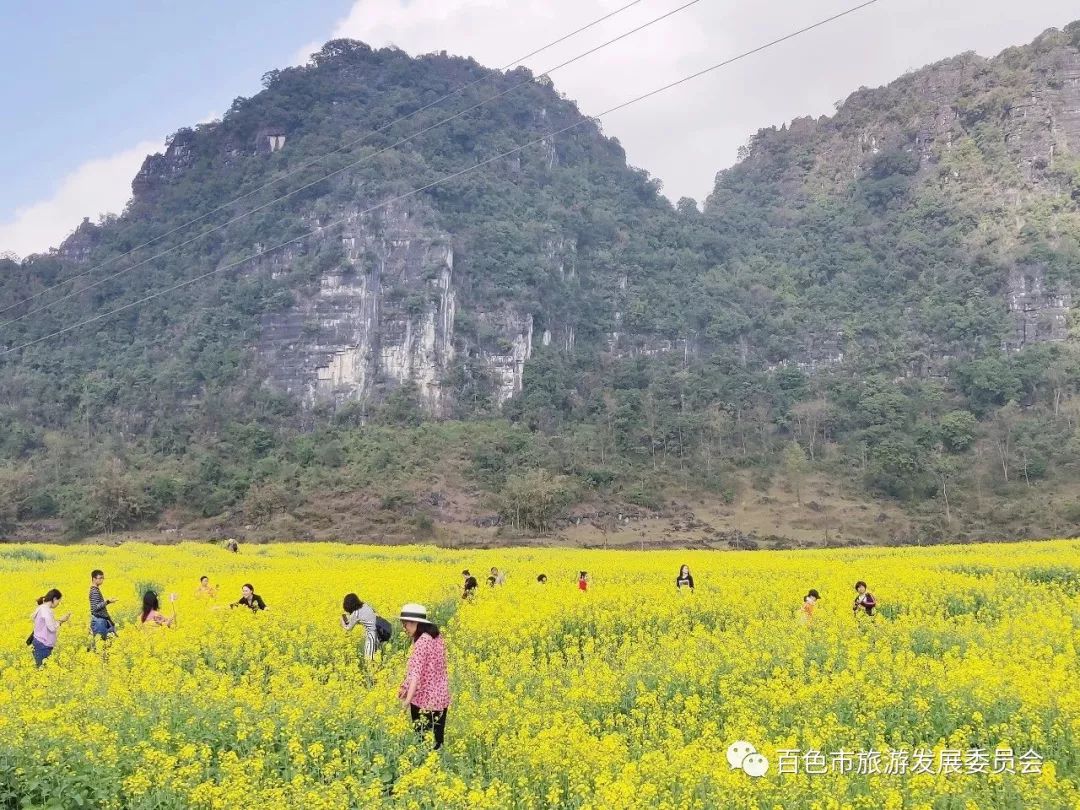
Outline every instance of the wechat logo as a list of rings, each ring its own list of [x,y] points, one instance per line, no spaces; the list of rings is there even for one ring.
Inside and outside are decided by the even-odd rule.
[[[767,773],[769,766],[769,761],[765,756],[757,752],[753,745],[745,741],[736,741],[730,745],[727,751],[727,759],[731,769],[741,769],[752,778],[759,778]]]

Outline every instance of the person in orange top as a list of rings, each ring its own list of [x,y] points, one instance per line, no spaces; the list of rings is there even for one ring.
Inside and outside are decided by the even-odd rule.
[[[805,598],[803,604],[800,610],[801,617],[805,624],[809,625],[812,621],[817,602],[821,597],[817,590],[811,588]]]
[[[217,591],[216,587],[212,586],[208,576],[204,575],[200,579],[200,583],[195,593],[196,597],[207,598],[214,599],[217,595]]]

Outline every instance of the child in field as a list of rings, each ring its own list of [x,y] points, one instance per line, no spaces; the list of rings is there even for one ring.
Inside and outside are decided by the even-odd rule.
[[[863,581],[859,581],[855,584],[856,596],[853,606],[853,613],[857,619],[861,609],[869,616],[873,616],[876,605],[876,600],[872,594],[867,591],[867,584]]]
[[[341,618],[341,626],[346,631],[350,631],[358,625],[363,626],[365,632],[364,649],[364,658],[369,661],[373,659],[379,647],[379,640],[377,630],[377,615],[371,606],[361,601],[355,592],[345,595],[343,602],[343,614]]]
[[[498,568],[493,566],[490,570],[490,574],[488,578],[488,584],[492,587],[503,585],[506,577],[501,573]]]
[[[450,704],[450,696],[445,644],[437,625],[429,620],[426,607],[419,604],[411,603],[403,606],[399,617],[405,631],[412,641],[405,678],[398,692],[398,697],[403,707],[409,710],[413,724],[419,733],[426,736],[430,731],[433,735],[435,751],[443,746],[447,712]]]
[[[578,589],[581,591],[586,591],[588,587],[589,579],[589,574],[585,571],[580,571],[578,581]]]
[[[694,581],[688,566],[684,564],[681,566],[679,574],[676,579],[676,587],[681,591],[683,587],[688,587],[691,593],[694,591]]]
[[[547,583],[547,576],[542,573],[537,576],[537,582],[542,585]]]
[[[252,584],[244,584],[242,587],[242,595],[238,601],[230,604],[230,607],[244,606],[250,608],[253,612],[267,609],[266,605],[262,597],[255,593]]]
[[[817,601],[821,598],[817,590],[811,588],[808,593],[804,598],[803,604],[800,610],[800,617],[805,624],[809,626],[812,622]]]
[[[174,607],[173,616],[167,617],[160,611],[159,598],[153,590],[145,592],[143,599],[143,606],[140,621],[143,626],[162,626],[169,627],[174,626],[176,620],[175,603],[178,596],[174,593],[170,595],[170,601]]]
[[[200,579],[200,583],[195,593],[196,597],[201,598],[207,598],[212,599],[217,597],[217,588],[211,585],[208,576],[204,575]]]
[[[33,657],[37,667],[41,667],[44,659],[50,656],[56,644],[60,625],[67,622],[71,616],[70,612],[61,617],[57,617],[54,612],[62,597],[61,592],[55,588],[50,590],[43,596],[37,599],[37,608],[32,616],[33,624],[33,632],[29,640],[32,647]]]

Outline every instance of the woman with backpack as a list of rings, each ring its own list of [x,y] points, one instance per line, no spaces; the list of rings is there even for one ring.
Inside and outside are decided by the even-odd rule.
[[[450,701],[450,693],[445,644],[437,625],[429,620],[426,606],[411,603],[403,606],[399,617],[405,631],[412,641],[405,677],[397,695],[404,708],[409,710],[413,724],[419,733],[426,736],[430,731],[433,735],[435,751],[443,746],[446,719]]]
[[[363,627],[365,632],[364,647],[364,658],[369,661],[373,659],[380,646],[380,639],[378,629],[378,618],[374,610],[370,605],[361,601],[356,593],[349,593],[343,598],[343,614],[341,618],[341,627],[348,632],[358,625]]]
[[[57,617],[54,612],[62,597],[61,593],[58,589],[52,588],[44,595],[36,600],[38,606],[32,616],[33,624],[33,631],[27,643],[32,646],[33,657],[37,667],[41,667],[44,660],[52,653],[57,641],[59,626],[69,620],[71,616],[70,612],[61,617]]]

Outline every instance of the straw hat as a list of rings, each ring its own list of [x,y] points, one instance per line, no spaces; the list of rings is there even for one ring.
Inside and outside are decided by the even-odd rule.
[[[424,605],[416,603],[407,603],[401,609],[399,619],[402,621],[410,621],[420,623],[430,623],[428,616],[427,608]]]

